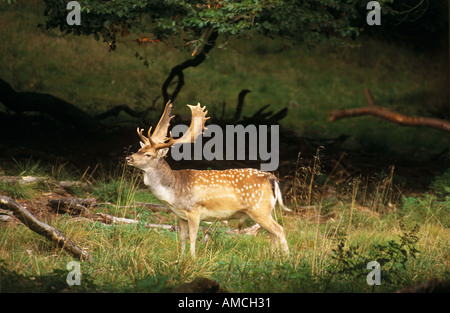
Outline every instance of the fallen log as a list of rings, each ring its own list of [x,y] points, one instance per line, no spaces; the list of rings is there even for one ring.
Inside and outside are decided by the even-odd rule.
[[[89,212],[88,207],[95,205],[96,203],[95,199],[81,199],[70,198],[66,199],[49,199],[48,202],[51,208],[57,213],[62,214],[67,213],[71,215],[76,215],[87,216],[91,215],[90,210]]]
[[[136,204],[128,205],[117,205],[113,203],[107,202],[103,203],[98,203],[98,205],[108,205],[113,206],[116,208],[124,209],[135,208],[144,208],[149,210],[153,212],[167,211],[171,210],[166,206],[162,204],[149,203],[143,202],[133,202]]]
[[[139,220],[127,218],[123,218],[117,217],[104,213],[93,213],[95,214],[91,215],[91,219],[107,224],[137,224],[141,223]],[[156,228],[165,229],[171,231],[177,231],[179,230],[179,226],[163,224],[143,223],[144,227],[147,228]]]
[[[14,184],[15,183],[19,184],[24,185],[36,184],[42,182],[47,182],[62,188],[81,187],[87,187],[89,184],[79,181],[57,181],[47,177],[25,176],[0,176],[0,183]]]
[[[1,176],[0,179],[0,183],[12,184],[16,184],[14,183],[25,185],[38,183],[46,180],[47,179],[43,177],[25,176]]]
[[[368,104],[366,107],[348,109],[336,110],[331,112],[328,122],[332,122],[343,118],[367,115],[372,115],[403,126],[428,127],[439,129],[450,133],[450,122],[436,118],[422,117],[410,117],[397,113],[385,108],[376,106],[371,95],[370,90],[366,88],[365,90],[365,94]]]
[[[0,196],[0,208],[7,210],[12,211],[14,216],[18,219],[31,230],[38,234],[43,236],[53,242],[57,246],[65,250],[74,257],[82,261],[90,260],[90,255],[70,241],[67,237],[58,230],[53,227],[42,222],[37,219],[23,206],[7,196]]]
[[[6,210],[0,209],[0,222],[9,222],[12,218],[12,212],[8,210]]]

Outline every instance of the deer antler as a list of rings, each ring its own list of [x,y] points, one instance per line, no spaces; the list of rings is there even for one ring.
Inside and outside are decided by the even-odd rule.
[[[143,129],[137,129],[138,134],[145,145],[151,145],[156,150],[170,147],[177,143],[193,143],[198,136],[201,135],[206,128],[205,125],[206,120],[210,118],[205,116],[208,111],[203,107],[200,106],[199,102],[197,106],[187,105],[191,110],[191,114],[192,114],[190,127],[183,136],[177,139],[173,139],[170,131],[168,139],[167,137],[167,132],[171,119],[175,116],[170,116],[172,105],[170,101],[168,101],[164,110],[163,114],[152,135],[151,132],[152,127],[149,128],[148,137],[143,136]]]
[[[174,116],[170,116],[172,109],[172,104],[170,100],[169,100],[166,104],[163,114],[160,119],[153,133],[150,138],[150,128],[148,133],[149,139],[158,144],[160,143],[164,143],[168,138],[167,137],[167,133],[169,125],[171,120]]]
[[[195,140],[199,135],[203,134],[203,130],[207,129],[205,125],[206,120],[210,118],[206,116],[208,111],[204,109],[207,107],[201,107],[199,102],[197,106],[189,105],[188,106],[191,110],[192,115],[190,124],[189,128],[183,136],[175,140],[175,143],[179,144],[186,143],[191,143],[195,142]]]
[[[167,148],[173,146],[176,142],[176,140],[174,140],[170,132],[169,136],[169,141],[165,143],[157,144],[153,145],[153,148],[156,150]]]
[[[143,133],[144,129],[139,129],[139,126],[137,129],[137,132],[139,136],[141,139],[141,143],[145,145],[152,145],[151,141],[150,143],[150,138],[152,137],[148,136],[148,138],[143,135]],[[152,127],[150,127],[148,133],[149,135]]]
[[[170,99],[166,104],[163,114],[160,119],[152,136],[151,133],[152,127],[149,128],[147,137],[143,136],[143,131],[145,130],[137,128],[137,132],[141,140],[144,145],[149,145],[154,146],[155,144],[159,144],[164,143],[167,139],[166,135],[168,128],[170,124],[170,120],[175,116],[170,116],[172,105]]]

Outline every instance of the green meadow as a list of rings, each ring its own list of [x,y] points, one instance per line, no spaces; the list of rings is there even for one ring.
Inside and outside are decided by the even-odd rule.
[[[141,174],[118,164],[117,169],[94,176],[86,175],[85,169],[75,169],[63,164],[48,164],[30,159],[26,161],[16,160],[0,165],[0,175],[45,177],[45,181],[29,185],[0,183],[0,195],[9,196],[24,204],[37,203],[45,207],[47,199],[59,196],[96,199],[99,204],[96,210],[116,216],[137,219],[140,223],[129,225],[108,225],[63,214],[59,215],[44,210],[40,215],[43,221],[58,229],[93,257],[90,261],[81,263],[82,280],[80,286],[67,286],[67,265],[73,258],[18,222],[0,223],[0,287],[2,292],[169,292],[175,287],[201,276],[215,280],[229,292],[390,292],[431,280],[449,280],[450,173],[448,169],[435,177],[427,190],[405,194],[396,186],[394,177],[382,173],[369,179],[359,176],[334,184],[335,194],[328,197],[323,190],[334,181],[333,173],[321,173],[314,164],[293,165],[291,176],[281,179],[281,184],[292,182],[285,188],[286,204],[295,212],[287,213],[277,209],[272,214],[284,228],[291,253],[289,257],[271,249],[268,235],[263,229],[256,236],[227,234],[228,227],[237,227],[236,221],[226,225],[219,221],[209,224],[203,223],[197,246],[197,259],[181,255],[178,232],[145,227],[146,223],[177,225],[177,217],[168,211],[152,212],[139,205],[143,202],[160,203],[143,185]],[[288,106],[289,114],[280,123],[282,128],[299,136],[315,138],[334,138],[342,134],[351,135],[344,148],[420,158],[439,153],[449,146],[449,136],[435,129],[402,127],[373,117],[354,118],[328,123],[329,114],[332,110],[365,106],[364,88],[370,88],[377,105],[411,116],[437,116],[448,106],[448,63],[436,52],[415,51],[407,46],[361,36],[351,47],[287,47],[283,41],[260,38],[223,42],[214,49],[202,65],[185,71],[186,84],[177,99],[173,114],[187,116],[186,103],[207,105],[209,111],[219,114],[225,101],[225,117],[232,118],[239,90],[250,88],[251,92],[246,98],[243,115],[248,116],[268,103],[275,112]],[[56,30],[44,32],[35,27],[44,22],[43,5],[38,1],[0,4],[0,76],[16,90],[46,93],[59,97],[94,115],[120,104],[126,104],[137,110],[145,110],[161,92],[161,86],[173,66],[189,58],[192,51],[185,49],[181,51],[165,43],[138,45],[134,40],[145,34],[132,34],[120,40],[116,51],[110,53],[107,45],[90,37],[63,36]],[[366,279],[370,260],[381,264],[381,285],[368,285]],[[122,112],[118,117],[107,119],[106,124],[131,124],[136,121]],[[56,187],[61,180],[79,180],[87,184],[61,190]],[[157,118],[160,109],[150,112]],[[206,229],[210,240],[203,240]],[[160,98],[155,105],[163,106]],[[253,225],[248,220],[244,227]]]

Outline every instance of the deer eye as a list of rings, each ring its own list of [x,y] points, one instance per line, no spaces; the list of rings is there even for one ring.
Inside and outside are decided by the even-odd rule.
[[[149,153],[145,153],[145,156],[147,157],[151,157],[153,156]]]

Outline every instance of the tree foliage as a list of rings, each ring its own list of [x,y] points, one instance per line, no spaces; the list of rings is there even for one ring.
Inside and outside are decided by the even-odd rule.
[[[358,35],[358,27],[351,23],[358,18],[363,4],[356,0],[339,1],[331,0],[304,0],[300,1],[260,0],[223,1],[205,0],[116,0],[112,1],[96,0],[80,0],[81,10],[81,25],[69,26],[66,21],[68,12],[66,8],[67,0],[45,0],[46,6],[45,14],[48,18],[46,24],[46,29],[59,27],[62,32],[80,35],[94,35],[96,39],[102,38],[113,46],[118,35],[126,35],[132,30],[143,32],[151,32],[156,40],[169,41],[180,47],[189,45],[194,48],[203,45],[211,32],[216,32],[225,40],[234,37],[251,37],[258,35],[283,38],[293,43],[310,44],[325,42],[338,43],[341,38]]]
[[[46,29],[59,28],[64,34],[91,35],[98,40],[102,39],[109,44],[110,50],[115,50],[119,36],[126,36],[132,32],[136,36],[141,33],[142,38],[135,41],[157,42],[163,41],[177,47],[191,49],[194,57],[174,67],[162,87],[163,101],[174,100],[184,84],[184,70],[189,67],[195,67],[202,63],[211,49],[217,46],[223,46],[232,38],[250,38],[260,36],[283,39],[286,45],[299,44],[311,46],[322,43],[339,44],[348,43],[347,38],[355,38],[364,28],[368,11],[368,1],[352,0],[199,0],[79,0],[81,11],[81,25],[69,25],[66,20],[71,9],[67,8],[68,0],[45,0]],[[429,0],[379,0],[383,13],[387,15],[387,23],[397,23],[399,17],[404,21],[411,19],[417,20],[426,9]],[[175,78],[179,79],[171,95],[167,89],[173,84]],[[148,66],[146,59],[143,64]]]

